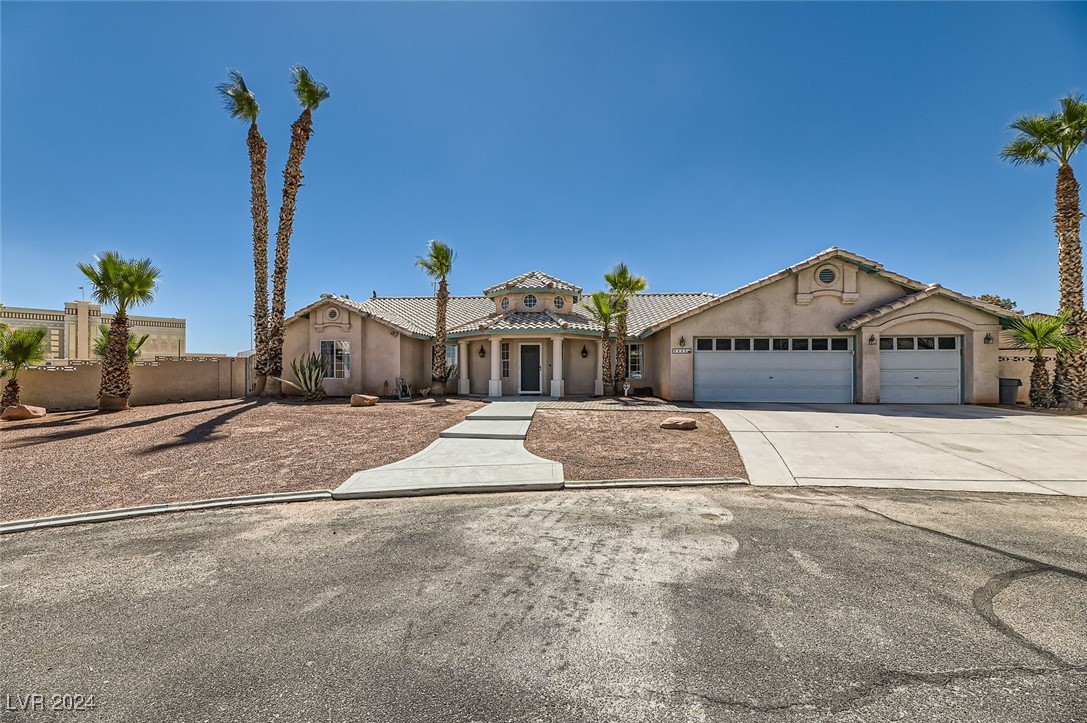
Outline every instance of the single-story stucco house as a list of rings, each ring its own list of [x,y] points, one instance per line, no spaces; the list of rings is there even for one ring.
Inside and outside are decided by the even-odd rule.
[[[998,337],[1002,326],[1015,314],[965,295],[890,272],[877,262],[842,249],[833,248],[728,293],[644,293],[632,298],[628,318],[631,387],[652,389],[655,395],[670,400],[765,402],[888,403],[996,403],[998,397]],[[535,270],[485,289],[482,296],[452,296],[448,309],[448,360],[458,365],[459,377],[448,384],[451,393],[486,395],[590,395],[602,393],[599,329],[580,306],[583,288]],[[331,396],[355,393],[390,394],[398,377],[419,388],[430,385],[436,302],[434,297],[376,297],[361,301],[325,294],[289,318],[283,357],[289,360],[315,351],[331,358],[331,370],[324,387]]]

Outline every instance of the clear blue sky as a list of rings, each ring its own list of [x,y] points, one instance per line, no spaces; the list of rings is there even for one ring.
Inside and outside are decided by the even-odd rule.
[[[873,257],[897,272],[972,294],[992,292],[1012,297],[1030,311],[1056,307],[1056,251],[1052,228],[1054,169],[1015,169],[997,160],[1010,123],[1018,114],[1050,111],[1066,93],[1087,91],[1087,4],[556,4],[30,3],[2,3],[2,265],[0,299],[9,305],[55,307],[79,295],[76,263],[105,248],[154,259],[163,270],[158,301],[144,313],[187,317],[190,351],[235,352],[248,347],[252,290],[248,171],[244,125],[227,118],[213,89],[230,67],[242,70],[262,105],[261,126],[270,143],[273,235],[289,128],[298,111],[288,85],[288,66],[301,62],[330,87],[333,96],[316,113],[292,246],[289,312],[326,293],[426,295],[432,287],[412,263],[430,238],[444,239],[460,254],[451,282],[454,293],[468,294],[534,267],[591,288],[614,262],[624,259],[658,291],[727,291],[834,245]],[[1075,167],[1087,182],[1087,151]]]

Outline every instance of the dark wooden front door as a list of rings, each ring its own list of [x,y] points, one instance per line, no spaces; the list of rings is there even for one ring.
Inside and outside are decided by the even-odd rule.
[[[541,351],[540,346],[536,344],[520,346],[520,393],[540,393]]]

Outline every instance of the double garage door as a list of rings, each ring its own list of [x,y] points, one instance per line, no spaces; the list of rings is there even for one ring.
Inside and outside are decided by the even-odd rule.
[[[698,338],[694,345],[694,395],[696,401],[731,402],[851,403],[854,398],[854,358],[852,337],[790,338]],[[884,403],[959,404],[961,400],[961,341],[958,336],[909,336],[880,338],[880,401]]]
[[[695,343],[694,376],[694,393],[696,401],[845,403],[853,402],[853,362],[852,337],[817,337],[813,338],[698,338]]]

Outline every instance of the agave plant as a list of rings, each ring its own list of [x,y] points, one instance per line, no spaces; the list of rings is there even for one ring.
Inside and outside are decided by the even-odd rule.
[[[323,383],[329,370],[329,358],[315,353],[292,360],[291,367],[298,382],[276,377],[278,381],[301,391],[306,401],[320,401],[327,396],[323,388]]]

